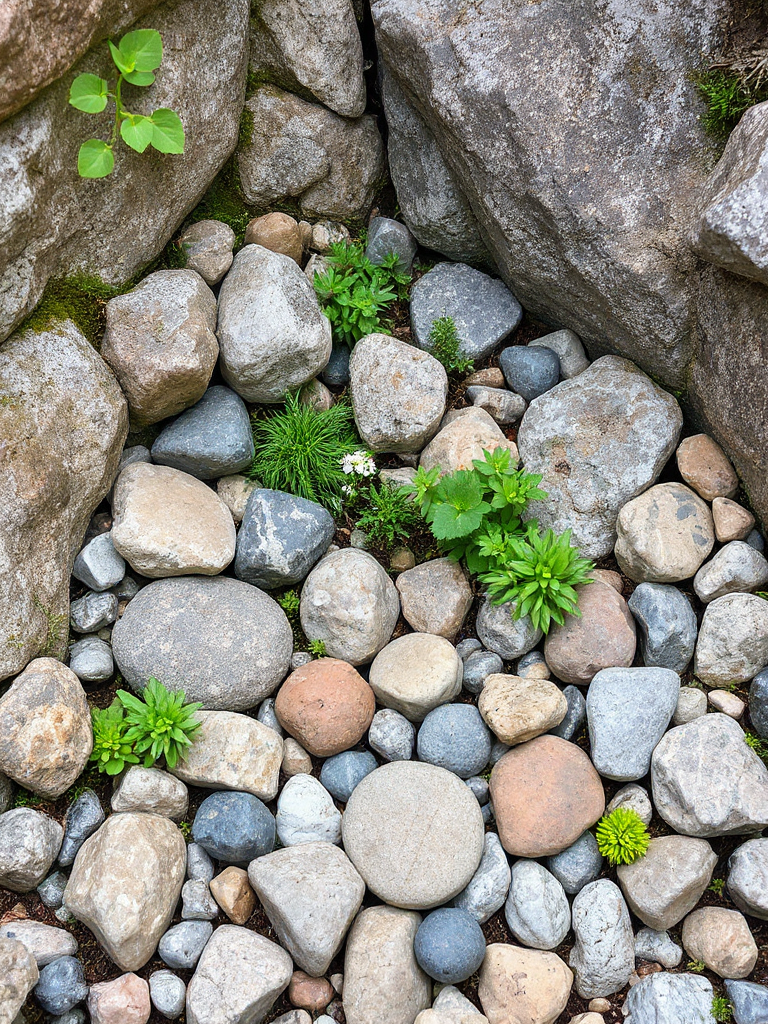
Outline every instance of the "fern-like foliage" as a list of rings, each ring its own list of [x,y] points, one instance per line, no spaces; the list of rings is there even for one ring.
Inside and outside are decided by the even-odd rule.
[[[366,532],[370,541],[390,548],[398,541],[408,537],[412,528],[422,520],[420,509],[408,495],[402,493],[399,488],[394,488],[385,483],[377,487],[371,482],[363,499],[366,507],[357,521],[357,526]]]

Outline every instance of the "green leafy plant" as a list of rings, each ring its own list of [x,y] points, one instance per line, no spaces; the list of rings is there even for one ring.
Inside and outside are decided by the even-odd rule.
[[[294,617],[298,613],[300,606],[300,596],[296,590],[289,590],[277,597],[277,601],[289,618]]]
[[[692,960],[686,963],[686,970],[696,973],[701,973],[706,970],[706,965],[703,961],[699,960]]]
[[[620,807],[601,818],[595,833],[599,850],[612,866],[623,864],[630,864],[646,854],[650,841],[648,830],[637,812],[631,809]]]
[[[720,1024],[726,1024],[733,1019],[733,1009],[732,1005],[728,999],[720,994],[713,997],[711,1010],[713,1018]]]
[[[70,86],[69,103],[77,109],[90,114],[98,114],[104,111],[109,101],[114,101],[115,117],[109,141],[93,138],[82,143],[78,155],[78,173],[84,178],[101,178],[110,174],[114,168],[114,149],[119,135],[132,150],[142,153],[150,146],[164,154],[181,154],[184,150],[185,138],[183,126],[178,114],[167,108],[157,108],[151,115],[133,114],[123,106],[122,91],[124,83],[139,87],[147,87],[155,81],[154,73],[162,62],[163,50],[160,33],[152,29],[130,31],[116,45],[110,41],[109,46],[117,74],[113,82],[93,74],[79,74]]]
[[[184,759],[187,750],[202,723],[194,715],[203,705],[198,702],[185,704],[185,691],[170,691],[154,677],[150,677],[140,699],[124,690],[117,690],[117,696],[126,711],[127,730],[124,735],[125,742],[130,743],[137,754],[144,754],[144,767],[149,767],[163,756],[168,768],[174,768],[180,758]]]
[[[410,536],[411,528],[422,520],[419,507],[412,499],[398,488],[394,488],[385,483],[376,486],[370,482],[367,493],[362,498],[366,506],[356,525],[366,532],[370,541],[390,548],[400,539]]]
[[[185,820],[178,823],[178,827],[185,841],[189,841],[192,836],[192,824],[188,821]]]
[[[322,639],[309,640],[308,647],[309,651],[315,658],[322,658],[327,656],[326,647],[325,643]]]
[[[250,475],[260,480],[265,488],[281,490],[327,505],[335,510],[340,508],[346,477],[342,464],[344,457],[355,451],[359,444],[352,426],[352,411],[345,402],[337,402],[327,410],[319,411],[301,403],[296,393],[287,398],[283,409],[264,419],[253,419],[255,454]]]
[[[89,759],[97,763],[99,771],[111,776],[120,774],[128,764],[138,764],[139,758],[134,754],[131,741],[126,737],[128,728],[122,704],[115,700],[109,707],[103,710],[91,708],[93,732],[93,749]]]
[[[746,110],[754,104],[768,100],[768,84],[757,80],[752,81],[728,69],[711,69],[697,77],[696,86],[707,107],[702,119],[705,130],[714,138],[721,142],[726,140]]]
[[[707,890],[712,892],[719,897],[723,895],[725,887],[725,880],[722,878],[713,878]]]
[[[443,316],[433,321],[429,337],[429,352],[441,362],[449,375],[459,373],[471,372],[475,367],[472,360],[462,355],[460,349],[461,343],[453,316]]]
[[[768,758],[768,744],[760,737],[756,733],[746,732],[744,735],[744,741],[760,758]]]

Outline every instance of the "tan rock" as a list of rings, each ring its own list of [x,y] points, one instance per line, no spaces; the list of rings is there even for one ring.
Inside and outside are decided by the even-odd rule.
[[[334,398],[333,394],[318,378],[314,378],[302,387],[300,393],[300,404],[308,406],[318,412],[328,411],[334,403]]]
[[[275,711],[281,725],[314,756],[328,757],[348,749],[358,743],[369,727],[375,712],[375,699],[373,690],[349,663],[332,658],[320,658],[296,669],[282,685],[275,700]]]
[[[591,999],[588,1004],[588,1010],[594,1012],[601,1013],[605,1013],[609,1012],[611,1008],[611,1004],[609,1000],[603,997],[596,997],[598,998]]]
[[[90,987],[87,1004],[92,1024],[147,1024],[151,1011],[149,987],[145,980],[132,973],[128,973],[114,980],[95,984]]]
[[[503,373],[500,367],[487,367],[473,373],[462,382],[467,387],[475,385],[501,389],[506,388],[506,381]]]
[[[619,573],[612,570],[598,569],[594,569],[590,574],[593,579],[607,584],[617,591],[620,595],[623,594],[623,580]]]
[[[156,813],[177,820],[184,819],[188,809],[188,792],[185,784],[170,774],[155,768],[145,768],[140,765],[131,765],[127,771],[116,780],[111,802],[113,812],[125,812],[132,811]]]
[[[217,483],[217,494],[230,511],[235,524],[239,525],[243,518],[248,499],[252,491],[260,487],[259,481],[244,476],[240,474],[233,474],[219,479]]]
[[[24,1006],[28,994],[37,983],[39,978],[39,972],[32,953],[20,942],[15,939],[0,937],[0,1020],[5,1024],[16,1023],[16,1014]]]
[[[431,710],[454,699],[461,690],[463,665],[452,644],[445,638],[426,633],[410,633],[396,639],[381,650],[372,663],[369,674],[370,685],[379,703],[385,707],[396,709],[412,722],[421,722]]]
[[[709,843],[702,839],[679,835],[669,835],[651,839],[646,855],[631,864],[621,865],[617,868],[618,881],[630,909],[649,927],[657,931],[664,931],[679,923],[696,905],[710,882],[717,857]]]
[[[301,265],[303,250],[302,232],[298,223],[293,217],[281,212],[272,212],[251,220],[246,227],[245,238],[245,245],[257,244],[271,251],[289,256],[298,264]]]
[[[707,695],[708,701],[715,709],[737,720],[741,718],[744,712],[746,706],[744,702],[734,694],[724,690],[711,690]]]
[[[215,900],[230,920],[237,925],[244,925],[253,913],[256,905],[256,896],[249,883],[247,871],[231,864],[219,874],[213,878],[209,884],[210,890]]]
[[[288,997],[292,1005],[316,1014],[325,1009],[334,997],[334,990],[329,981],[324,978],[314,978],[300,970],[293,973],[288,989]]]
[[[705,434],[699,434],[684,439],[677,448],[676,458],[679,471],[684,481],[697,491],[699,495],[708,502],[718,497],[732,497],[738,487],[738,478],[730,462],[721,448],[712,438]]]
[[[569,1024],[604,1024],[604,1018],[600,1012],[591,1012],[581,1013],[571,1018]]]
[[[22,786],[49,799],[57,799],[74,783],[84,769],[92,750],[93,742],[90,710],[85,693],[76,675],[60,662],[52,658],[40,658],[31,662],[12,684],[0,701],[0,770]]]
[[[301,774],[312,774],[312,759],[305,749],[292,736],[283,740],[283,756],[281,766],[282,772],[289,778]]]
[[[485,1014],[491,1024],[553,1024],[566,1008],[573,981],[573,973],[557,954],[500,943],[487,945],[486,955],[481,968],[478,994]]]
[[[460,564],[447,558],[437,558],[422,563],[401,573],[395,584],[400,595],[403,616],[416,632],[430,633],[452,639],[460,629],[472,603],[472,591]]]
[[[537,737],[508,751],[494,766],[490,782],[490,791],[498,826],[499,837],[506,851],[514,856],[535,858],[557,854],[571,845],[602,816],[606,803],[601,780],[588,757],[579,747],[558,737],[546,735]]]
[[[113,502],[114,522],[112,533],[114,546],[136,571],[152,579],[191,574],[216,575],[229,565],[235,554],[236,532],[230,511],[221,499],[202,481],[173,468],[144,463],[129,465],[120,475],[115,485]]]
[[[493,451],[498,447],[510,449],[512,457],[512,463],[515,467],[519,460],[516,443],[508,440],[491,416],[483,410],[474,406],[460,411],[460,415],[452,419],[448,424],[444,425],[421,453],[420,466],[427,470],[439,466],[444,474],[460,469],[471,469],[473,460],[483,458],[483,450]]]
[[[685,950],[693,960],[703,961],[708,968],[724,978],[743,979],[751,973],[757,961],[758,949],[745,917],[740,912],[718,907],[705,907],[690,913],[683,923],[682,942]]]
[[[390,571],[399,574],[414,568],[416,564],[415,554],[409,548],[400,546],[394,549],[390,557]]]
[[[322,220],[312,225],[310,247],[315,253],[324,254],[329,252],[331,244],[351,241],[351,236],[349,230],[344,224],[326,220]]]
[[[634,620],[623,597],[611,586],[601,581],[596,581],[578,588],[580,616],[567,615],[562,626],[554,624],[547,635],[544,648],[545,659],[555,677],[567,683],[587,685],[598,671],[612,667],[631,667],[636,647],[636,629]]]
[[[522,743],[550,730],[561,723],[568,710],[568,704],[561,690],[553,683],[546,680],[520,677],[513,675],[493,674],[487,677],[478,699],[478,708],[485,722],[500,741],[510,746]]]
[[[755,517],[744,507],[726,497],[716,497],[712,502],[712,512],[716,539],[723,544],[735,540],[746,540],[755,526]]]

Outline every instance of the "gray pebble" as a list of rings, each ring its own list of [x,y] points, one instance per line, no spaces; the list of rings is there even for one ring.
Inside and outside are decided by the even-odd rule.
[[[189,879],[199,879],[209,883],[214,876],[215,872],[213,861],[209,855],[203,847],[196,843],[189,843],[187,846],[187,875]]]
[[[754,528],[748,536],[746,542],[751,546],[761,553],[765,553],[765,541],[760,532]]]
[[[635,811],[646,825],[650,824],[653,814],[653,807],[648,792],[642,787],[634,783],[630,783],[617,791],[606,807],[605,814],[609,814],[620,807]]]
[[[218,916],[219,908],[210,891],[208,883],[202,879],[188,879],[182,887],[182,910],[181,914],[182,920],[196,920],[209,921],[213,920]]]
[[[48,1016],[46,1019],[47,1024],[86,1024],[86,1014],[83,1009],[75,1008],[62,1015]],[[12,1024],[23,1024],[23,1019],[20,1015]]]
[[[379,766],[375,757],[369,751],[344,751],[325,760],[320,773],[320,782],[334,798],[342,802],[346,803],[357,785],[369,774]]]
[[[309,663],[314,660],[311,653],[304,651],[295,651],[291,658],[291,670],[293,671]]]
[[[482,644],[477,638],[467,638],[456,644],[456,654],[465,662],[470,655],[478,651],[482,651]]]
[[[400,713],[392,709],[382,709],[375,714],[368,732],[368,742],[372,749],[388,761],[403,760],[409,760],[412,756],[415,739],[415,730],[413,725]]]
[[[153,1005],[166,1019],[177,1019],[185,1009],[186,987],[184,983],[178,976],[167,970],[160,970],[152,973],[149,979],[150,997]]]
[[[495,816],[492,802],[490,800],[489,802],[481,806],[481,810],[483,821],[485,826],[492,824],[495,819]]]
[[[510,885],[511,871],[507,856],[496,833],[487,831],[484,838],[483,854],[479,866],[465,889],[454,898],[453,905],[467,911],[481,924],[485,922],[504,905]]]
[[[768,1019],[768,988],[757,983],[740,980],[725,979],[724,984],[727,995],[733,1006],[735,1024],[764,1024]]]
[[[212,935],[213,927],[209,921],[185,921],[170,928],[161,938],[158,947],[159,956],[170,967],[176,969],[194,969],[200,957],[205,946]]]
[[[755,731],[763,738],[768,738],[768,669],[764,669],[755,676],[750,684],[749,697],[749,713]]]
[[[496,741],[492,746],[489,758],[489,765],[492,767],[511,749],[509,745],[505,744],[500,741]]]
[[[465,911],[459,908],[440,908],[429,913],[418,928],[414,941],[414,953],[419,966],[432,978],[446,984],[456,984],[465,980],[478,970],[485,955],[485,939],[477,921]]]
[[[654,583],[641,583],[628,600],[628,606],[638,624],[640,637],[640,643],[645,665],[667,668],[680,673],[685,671],[694,653],[698,629],[696,616],[690,603],[683,593],[674,586]]]
[[[68,877],[62,871],[56,871],[50,875],[37,887],[37,891],[44,905],[49,908],[55,910],[62,906],[64,891],[68,883]]]
[[[543,653],[538,650],[532,650],[519,659],[516,670],[516,674],[522,678],[527,678],[531,677],[536,678],[549,679],[550,675],[550,671]]]
[[[385,257],[391,254],[396,254],[398,258],[397,269],[402,272],[406,272],[410,270],[417,248],[417,243],[406,225],[390,218],[382,217],[374,217],[368,227],[367,244],[365,252],[366,257],[375,265],[381,265]]]
[[[492,744],[492,735],[475,706],[470,704],[445,704],[429,712],[419,728],[417,739],[417,750],[419,759],[446,769],[465,779],[481,772],[487,766]]]
[[[98,593],[90,591],[82,597],[72,602],[70,606],[70,623],[73,630],[78,633],[94,633],[103,627],[111,624],[116,620],[118,609],[118,599],[113,593]]]
[[[489,799],[489,784],[485,779],[479,776],[476,776],[465,779],[467,785],[471,790],[480,804],[483,805],[487,803]]]
[[[263,701],[259,708],[257,715],[257,720],[275,732],[282,737],[284,733],[275,712],[275,698],[269,697]],[[312,660],[310,655],[308,660]]]
[[[105,815],[97,795],[93,790],[87,789],[71,804],[66,813],[64,820],[64,836],[58,858],[59,863],[63,868],[73,863],[77,853],[86,839],[96,831],[105,820]]]
[[[84,682],[101,682],[110,678],[114,673],[114,664],[111,646],[97,636],[87,636],[71,645],[69,654],[71,670]]]
[[[319,376],[323,383],[329,386],[344,386],[349,383],[350,375],[349,369],[350,349],[345,343],[333,344],[331,355],[327,364]]]
[[[468,691],[474,694],[480,694],[486,678],[491,674],[503,672],[503,662],[500,656],[490,651],[481,650],[469,654],[464,663],[464,671],[462,685]]]
[[[678,944],[674,942],[666,931],[657,931],[647,927],[639,929],[635,937],[635,954],[636,958],[661,964],[665,968],[670,969],[678,966],[682,960],[683,950]]]
[[[552,873],[535,860],[519,859],[512,868],[510,888],[505,907],[505,916],[508,925],[515,938],[525,946],[543,950],[553,950],[564,940],[571,923],[570,907],[563,886]]]
[[[529,402],[553,388],[560,380],[560,361],[558,356],[553,350],[543,347],[512,346],[503,350],[499,357],[499,364],[509,387]]]
[[[88,991],[82,965],[79,960],[71,956],[63,956],[44,967],[40,971],[39,980],[33,991],[36,1000],[42,1009],[48,1013],[58,1015],[64,1014],[86,998]]]
[[[568,707],[565,717],[550,733],[566,740],[572,740],[581,728],[586,719],[586,701],[580,689],[574,685],[567,685],[562,691],[567,703]]]
[[[126,575],[116,586],[112,587],[110,592],[114,594],[119,600],[130,601],[139,591],[140,587],[137,581],[129,575]]]
[[[547,867],[564,888],[565,892],[571,895],[579,893],[584,886],[598,878],[602,868],[603,859],[598,848],[596,839],[591,832],[585,832],[576,842],[559,854],[546,858],[545,863]]]
[[[91,540],[84,546],[75,559],[72,574],[76,579],[83,583],[93,591],[98,592],[104,591],[119,584],[125,575],[126,564],[123,558],[114,548],[111,533],[107,532],[99,535]]]
[[[214,859],[227,863],[243,863],[273,851],[275,841],[275,819],[263,802],[250,793],[227,791],[213,793],[202,802],[195,815],[192,828],[193,840],[202,846]]]

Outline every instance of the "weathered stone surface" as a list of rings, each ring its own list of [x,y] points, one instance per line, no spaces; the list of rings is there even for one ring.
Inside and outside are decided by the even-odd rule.
[[[712,502],[712,512],[716,538],[719,542],[724,543],[735,540],[746,540],[754,529],[756,520],[752,513],[736,502],[726,497],[715,497]]]
[[[217,220],[202,220],[194,223],[181,235],[178,243],[184,255],[186,268],[197,272],[209,286],[217,284],[228,270],[233,260],[233,249],[235,242],[235,233],[229,225]]]
[[[253,244],[261,246],[273,252],[288,256],[301,267],[303,251],[302,233],[296,220],[287,214],[280,212],[273,212],[255,218],[248,223],[245,233],[245,245]]]
[[[620,807],[632,810],[636,812],[645,825],[649,825],[653,816],[653,806],[648,791],[635,783],[629,783],[618,790],[607,804],[606,809],[607,814]]]
[[[587,557],[598,558],[611,554],[616,536],[616,522],[620,508],[654,482],[677,445],[683,417],[675,399],[657,386],[633,364],[617,357],[602,357],[574,379],[564,381],[534,401],[524,415],[517,437],[521,459],[527,471],[544,475],[541,486],[548,494],[546,501],[530,503],[530,514],[559,533],[570,527],[573,542]]]
[[[629,912],[619,888],[609,879],[600,879],[589,884],[575,897],[572,907],[572,917],[575,942],[569,961],[576,978],[576,989],[583,998],[610,995],[621,990],[627,983],[635,965],[634,938]]]
[[[17,674],[39,653],[64,656],[69,602],[69,575],[91,514],[111,486],[128,428],[127,406],[113,375],[71,321],[41,331],[27,330],[16,335],[0,347],[0,432],[5,450],[0,475],[0,569],[4,581],[0,595],[0,680]]]
[[[511,874],[511,883],[505,909],[505,917],[513,936],[525,946],[546,950],[556,949],[563,941],[570,928],[571,920],[570,907],[562,885],[544,866],[534,860],[520,859],[514,863]]]
[[[562,379],[570,379],[581,374],[591,363],[586,356],[580,339],[573,331],[565,329],[557,331],[529,341],[527,345],[535,347],[542,346],[550,349],[557,354],[560,364],[560,372]]]
[[[500,741],[510,746],[524,742],[550,730],[561,722],[567,712],[567,702],[560,689],[553,683],[546,680],[521,678],[513,675],[493,674],[486,678],[478,700],[478,708],[484,720]]]
[[[79,920],[93,931],[102,946],[123,971],[139,970],[150,958],[172,918],[184,879],[187,846],[180,832],[169,819],[153,814],[126,813],[111,815],[97,833],[89,838],[78,853],[64,897],[64,905]]]
[[[732,541],[725,545],[707,562],[697,571],[693,584],[696,594],[704,604],[730,593],[742,593],[757,590],[768,584],[768,560],[758,551],[750,545],[741,541]]]
[[[91,986],[88,994],[87,1005],[92,1024],[147,1024],[151,1010],[149,986],[145,980],[132,973],[128,973],[110,981],[100,982]]]
[[[72,785],[82,772],[92,749],[93,741],[89,706],[80,682],[72,671],[52,658],[40,658],[31,662],[0,700],[0,770],[22,786],[48,799],[56,799]]]
[[[284,611],[267,594],[243,582],[224,577],[207,579],[188,577],[157,581],[142,589],[116,624],[112,636],[113,652],[121,672],[132,689],[142,689],[151,675],[157,677],[170,689],[184,689],[188,701],[201,701],[208,709],[248,710],[274,691],[288,672],[294,637]]]
[[[479,866],[466,888],[454,898],[452,905],[466,911],[482,925],[504,905],[510,886],[511,876],[510,865],[496,832],[486,832],[484,839],[483,853]]]
[[[388,256],[393,255],[397,257],[396,268],[403,272],[410,272],[418,247],[416,240],[406,225],[399,221],[388,217],[376,216],[369,221],[365,253],[366,257],[373,263],[380,266]]]
[[[737,593],[723,596],[713,601],[707,606],[698,636],[694,659],[694,674],[708,686],[727,686],[735,682],[745,682],[757,675],[768,663],[768,602],[754,595]]]
[[[494,451],[498,446],[510,450],[513,467],[518,464],[518,450],[515,442],[509,441],[489,414],[478,407],[473,406],[462,410],[448,422],[446,417],[441,428],[437,434],[421,453],[420,464],[427,471],[438,465],[443,473],[449,473],[459,469],[471,469],[474,460],[483,458],[483,450]]]
[[[547,858],[546,865],[568,894],[574,895],[599,876],[602,869],[603,859],[594,836],[591,831],[586,831],[570,846],[558,854]]]
[[[514,618],[515,603],[494,604],[486,594],[481,602],[476,619],[476,631],[483,646],[488,650],[507,660],[514,660],[529,652],[538,644],[542,637],[542,631],[534,626],[529,615]]]
[[[490,1024],[554,1024],[567,1005],[573,981],[573,975],[561,958],[554,953],[526,949],[502,943],[493,943],[487,947],[486,956],[481,969],[478,996]]]
[[[630,908],[647,926],[657,931],[665,931],[678,923],[693,909],[710,882],[718,858],[708,842],[680,835],[670,835],[652,839],[646,854],[631,864],[618,865],[617,873],[619,883]]]
[[[705,907],[694,911],[684,921],[682,931],[682,944],[692,959],[703,961],[708,968],[722,977],[738,979],[748,977],[757,962],[758,949],[747,922],[741,913],[721,907]]]
[[[734,1018],[738,1024],[757,1024],[760,1018],[768,1015],[768,987],[751,982],[726,979],[724,985],[726,993],[733,1007]]]
[[[250,495],[259,485],[258,481],[239,474],[221,477],[217,483],[217,494],[229,509],[236,525],[241,524]]]
[[[430,559],[398,575],[395,585],[399,593],[403,616],[415,632],[432,633],[451,639],[460,629],[472,603],[472,592],[461,565],[447,558]]]
[[[64,836],[58,856],[59,866],[68,868],[74,861],[79,850],[87,838],[97,831],[105,819],[105,814],[98,796],[92,789],[85,789],[69,806],[64,817]]]
[[[104,591],[120,584],[125,575],[125,560],[115,551],[110,531],[98,535],[86,543],[78,554],[73,565],[72,575],[92,590],[98,592]]]
[[[640,928],[635,937],[635,958],[660,964],[662,967],[669,968],[677,967],[682,960],[683,950],[669,935],[666,931],[660,931],[649,928]]]
[[[705,434],[697,434],[683,439],[677,449],[676,458],[678,469],[684,481],[706,501],[711,502],[717,497],[733,497],[738,487],[738,478],[730,462],[720,446],[712,438]]]
[[[244,470],[251,465],[254,453],[254,445],[249,413],[242,399],[230,389],[218,384],[207,389],[199,401],[162,430],[152,446],[152,459],[156,464],[170,466],[203,480],[212,480]]]
[[[45,814],[27,807],[18,807],[0,814],[0,885],[14,892],[27,892],[32,890],[45,878],[58,854],[63,836],[63,829],[54,819]]]
[[[167,772],[154,768],[145,768],[139,765],[132,765],[117,781],[111,800],[111,807],[114,812],[125,812],[130,811],[155,813],[176,820],[182,820],[187,812],[189,799],[186,786]]]
[[[204,948],[212,934],[213,927],[210,921],[184,921],[170,928],[161,938],[158,947],[158,954],[167,965],[175,969],[194,969]]]
[[[564,625],[553,624],[545,640],[544,653],[547,664],[558,679],[571,684],[587,685],[598,672],[607,668],[632,666],[636,647],[636,632],[634,620],[623,597],[607,584],[596,579],[592,582],[576,589],[579,595],[579,615],[566,615]]]
[[[0,925],[0,937],[4,939],[14,939],[22,943],[33,956],[39,969],[62,956],[74,956],[78,948],[77,940],[71,933],[62,928],[54,927],[32,919],[23,919]]]
[[[28,994],[39,980],[39,973],[33,956],[22,943],[12,939],[0,937],[0,1005],[3,1015],[0,1019],[5,1024],[15,1024],[17,1012],[24,1006]]]
[[[290,777],[282,788],[277,804],[276,824],[278,836],[283,848],[316,841],[322,841],[336,844],[341,842],[341,813],[335,805],[329,793],[317,779],[305,772]]]
[[[527,406],[525,399],[512,391],[476,385],[472,385],[467,388],[465,393],[468,400],[475,406],[486,410],[498,424],[503,425],[517,422],[522,416]]]
[[[643,1024],[650,1020],[658,1024],[677,1024],[687,1018],[696,1024],[710,1024],[713,1019],[711,1011],[714,994],[712,986],[707,978],[692,974],[674,974],[659,972],[643,978],[629,990],[624,1005],[628,1015],[624,1024]]]
[[[736,906],[745,913],[760,919],[768,920],[768,840],[761,838],[750,840],[738,847],[729,857],[727,883],[728,893]]]
[[[422,633],[410,633],[393,640],[377,654],[370,669],[369,682],[378,702],[384,706],[398,711],[411,721],[420,723],[432,709],[453,700],[461,691],[462,663],[450,641],[432,634]]]
[[[231,865],[210,881],[210,891],[218,904],[233,924],[243,925],[248,921],[256,906],[256,896],[250,885],[247,873],[244,869]]]
[[[698,628],[697,618],[689,599],[674,586],[652,583],[641,583],[634,591],[628,601],[628,606],[639,627],[641,649],[645,666],[663,667],[682,674],[688,666],[694,651]]]
[[[297,965],[313,977],[322,977],[338,951],[363,899],[365,884],[349,859],[338,847],[326,842],[309,842],[286,848],[253,860],[249,867],[249,878],[282,944],[287,948]]]

